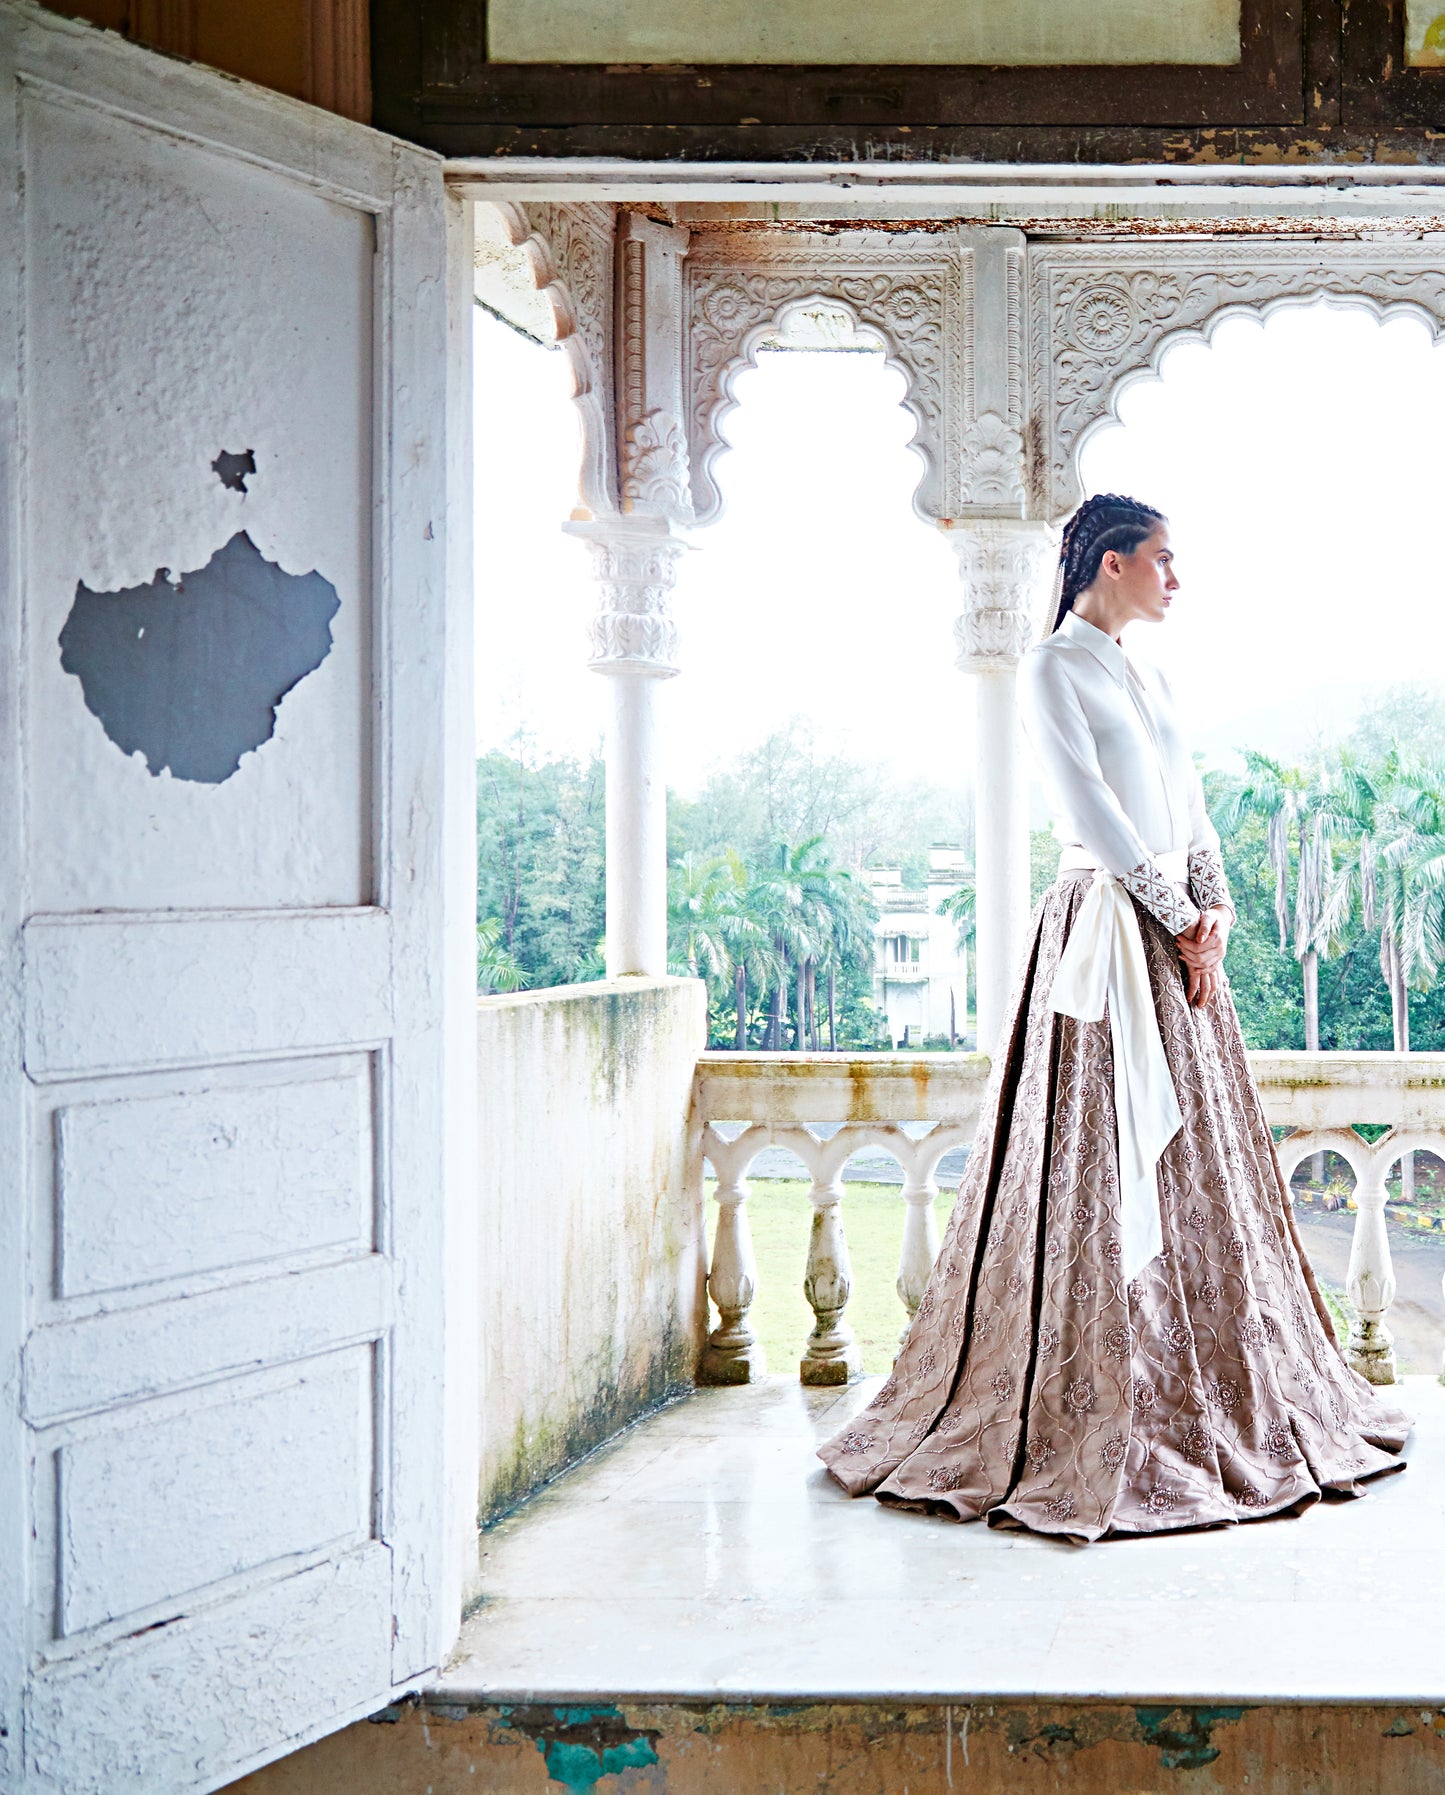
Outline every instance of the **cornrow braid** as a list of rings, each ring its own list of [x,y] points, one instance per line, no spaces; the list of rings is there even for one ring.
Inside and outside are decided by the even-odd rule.
[[[1060,598],[1053,628],[1057,629],[1081,592],[1085,591],[1097,577],[1104,553],[1113,550],[1121,554],[1131,554],[1165,518],[1156,508],[1122,494],[1100,494],[1087,498],[1065,524],[1060,544]]]

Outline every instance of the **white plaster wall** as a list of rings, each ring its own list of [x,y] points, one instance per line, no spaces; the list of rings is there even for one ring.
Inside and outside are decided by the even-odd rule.
[[[930,974],[928,989],[928,1034],[935,1036],[947,1036],[950,1023],[950,990],[954,993],[957,1030],[961,1035],[967,1028],[965,958],[958,944],[957,927],[950,918],[939,915],[935,907],[928,919],[928,941],[926,949]],[[929,894],[935,906],[943,894],[935,890]]]
[[[688,1134],[694,1070],[706,1042],[705,988],[698,980],[628,979],[478,1000],[478,1279],[481,1365],[479,1506],[483,1515],[505,1507],[672,1390],[689,1383],[706,1333],[703,1200]]]

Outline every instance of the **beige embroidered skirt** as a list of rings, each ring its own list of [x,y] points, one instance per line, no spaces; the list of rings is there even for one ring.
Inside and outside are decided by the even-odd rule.
[[[1410,1420],[1345,1364],[1304,1253],[1227,988],[1202,1010],[1187,1005],[1178,952],[1164,926],[1140,909],[1149,976],[1184,1123],[1158,1166],[1165,1250],[1131,1283],[1121,1276],[1110,1025],[1056,1016],[1048,1001],[1059,957],[1090,879],[1064,876],[1042,898],[968,1165],[928,1289],[890,1377],[874,1401],[819,1453],[846,1491],[958,1519],[1012,1525],[1082,1541],[1255,1519],[1298,1510],[1327,1493],[1362,1495],[1361,1480],[1398,1468]]]

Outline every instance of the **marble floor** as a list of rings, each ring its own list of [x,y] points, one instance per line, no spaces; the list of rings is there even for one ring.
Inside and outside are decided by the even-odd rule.
[[[947,1702],[994,1697],[1214,1702],[1396,1702],[1445,1707],[1445,1392],[1432,1378],[1407,1379],[1403,1402],[1418,1419],[1406,1473],[1377,1482],[1363,1501],[1317,1504],[1300,1518],[1085,1548],[893,1511],[842,1495],[812,1456],[813,1442],[832,1433],[876,1390],[877,1380],[840,1391],[807,1391],[780,1377],[746,1389],[701,1391],[628,1430],[482,1537],[484,1598],[432,1698],[437,1703],[619,1699],[900,1699]]]

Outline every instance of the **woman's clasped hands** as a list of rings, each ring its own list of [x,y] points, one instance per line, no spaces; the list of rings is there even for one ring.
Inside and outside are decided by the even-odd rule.
[[[1174,937],[1187,974],[1187,1000],[1196,1007],[1205,1007],[1223,984],[1223,966],[1232,914],[1226,907],[1214,907],[1201,912],[1197,923]]]

